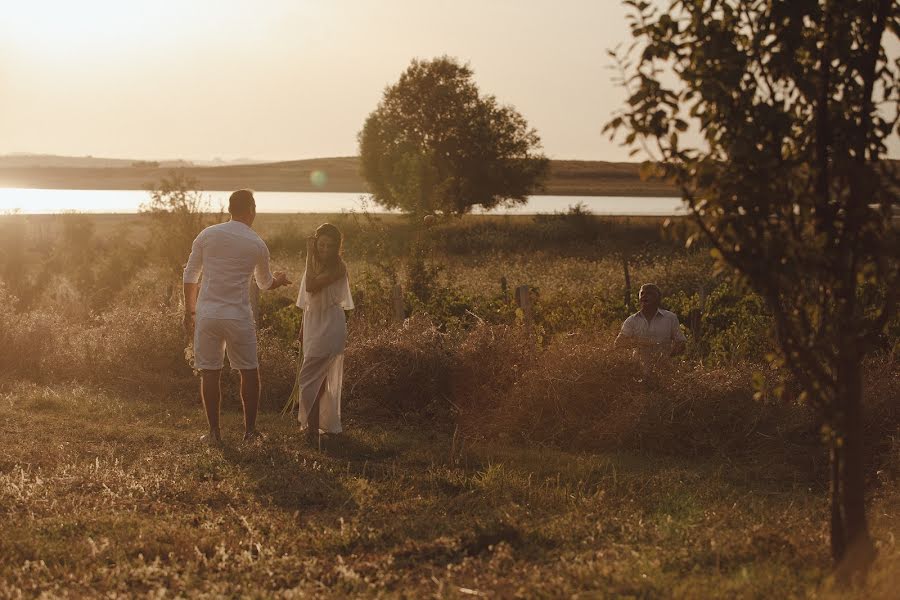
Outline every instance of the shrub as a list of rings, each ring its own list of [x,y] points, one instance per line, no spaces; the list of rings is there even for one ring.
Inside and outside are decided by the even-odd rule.
[[[450,404],[447,400],[447,392],[450,388],[452,364],[447,334],[443,334],[429,321],[420,317],[414,317],[397,327],[374,327],[364,332],[357,328],[346,353],[344,388],[344,400],[353,411],[364,414],[369,418],[433,419],[437,427],[449,427]]]

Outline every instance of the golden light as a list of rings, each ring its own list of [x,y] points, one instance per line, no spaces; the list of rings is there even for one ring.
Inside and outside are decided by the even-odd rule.
[[[215,4],[197,0],[177,2],[170,0],[146,1],[81,0],[76,2],[64,0],[39,0],[28,2],[3,1],[3,13],[0,33],[20,58],[30,57],[34,60],[65,60],[70,61],[102,59],[108,61],[127,59],[132,53],[174,46],[179,39],[190,42],[191,34],[220,15],[228,13],[228,3]]]

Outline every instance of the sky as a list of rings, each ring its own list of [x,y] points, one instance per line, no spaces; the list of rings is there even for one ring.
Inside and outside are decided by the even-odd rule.
[[[613,82],[607,50],[630,37],[621,0],[77,0],[0,0],[0,154],[20,152],[144,159],[233,159],[284,160],[357,154],[357,135],[367,115],[375,108],[386,85],[393,84],[412,59],[450,55],[470,64],[481,91],[517,108],[541,136],[544,152],[553,159],[628,160],[627,151],[601,133],[602,127],[626,96]]]

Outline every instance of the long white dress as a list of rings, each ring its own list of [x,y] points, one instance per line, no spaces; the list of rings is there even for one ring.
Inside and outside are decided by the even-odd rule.
[[[347,275],[312,295],[306,291],[306,272],[300,281],[300,290],[296,305],[303,310],[302,362],[298,375],[299,399],[299,411],[298,418],[302,429],[308,428],[308,418],[323,381],[326,381],[326,388],[319,405],[319,429],[328,433],[341,433],[340,407],[343,371],[343,356],[347,335],[345,311],[354,308]]]

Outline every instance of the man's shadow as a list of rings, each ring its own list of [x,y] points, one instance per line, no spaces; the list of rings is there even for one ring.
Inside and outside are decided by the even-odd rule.
[[[227,447],[222,450],[222,457],[247,474],[253,494],[268,499],[272,504],[288,511],[300,511],[315,508],[342,506],[353,504],[353,497],[342,484],[334,466],[321,455],[317,456],[311,450],[296,449],[286,449],[280,444],[263,441],[259,446]]]
[[[306,509],[341,506],[353,508],[354,504],[353,496],[341,482],[341,474],[347,472],[361,472],[369,461],[376,463],[389,459],[397,454],[397,449],[388,447],[376,447],[351,435],[323,436],[322,451],[306,447],[298,430],[268,438],[257,444],[227,446],[222,449],[222,457],[246,473],[256,495],[268,499],[271,503],[284,509],[293,511]]]

